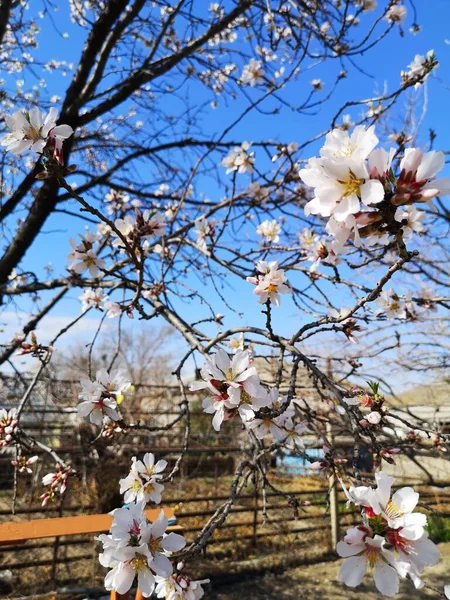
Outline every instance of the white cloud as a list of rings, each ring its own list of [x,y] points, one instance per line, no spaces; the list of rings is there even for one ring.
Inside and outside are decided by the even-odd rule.
[[[75,324],[56,341],[55,349],[66,347],[76,341],[83,340],[90,341],[97,330],[100,323],[101,317],[95,317],[85,316]],[[6,311],[0,315],[0,337],[2,345],[6,345],[18,334],[22,333],[23,328],[31,319],[32,315],[22,312]],[[38,324],[35,330],[39,342],[45,345],[52,341],[61,330],[69,325],[76,318],[72,315],[64,315],[58,316],[46,315]],[[13,356],[11,359],[15,366],[21,370],[27,370],[34,367],[36,363],[36,359],[28,356]],[[109,321],[105,321],[102,327],[103,332],[111,330],[113,324]]]

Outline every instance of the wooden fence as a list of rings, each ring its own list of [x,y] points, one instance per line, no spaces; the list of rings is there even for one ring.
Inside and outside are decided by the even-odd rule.
[[[289,493],[306,505],[297,516],[284,496],[270,491],[266,492],[266,505],[255,492],[242,494],[233,507],[227,521],[217,530],[209,541],[201,563],[202,575],[217,573],[241,561],[266,557],[278,558],[283,565],[289,560],[297,563],[319,560],[332,551],[332,539],[329,501],[330,497],[324,480],[308,480],[309,487],[289,485]],[[6,568],[12,571],[15,581],[15,591],[28,592],[32,587],[36,592],[36,580],[42,591],[75,582],[79,585],[95,582],[100,585],[104,570],[99,564],[97,559],[98,547],[91,536],[80,535],[68,538],[63,537],[0,547],[0,569]],[[188,542],[193,541],[205,522],[214,512],[218,505],[229,498],[224,494],[204,494],[195,496],[165,496],[164,503],[175,510],[179,524],[183,529]],[[450,481],[447,487],[432,489],[424,484],[414,484],[421,494],[421,502],[445,517],[450,516]],[[31,507],[21,507],[14,518],[18,520],[53,516],[93,512],[89,506],[78,507],[67,506],[62,509]],[[346,509],[344,494],[340,490],[337,494],[339,503],[338,510],[340,536],[350,526],[359,520],[359,512],[356,508]],[[10,520],[11,516],[2,511],[1,521]]]

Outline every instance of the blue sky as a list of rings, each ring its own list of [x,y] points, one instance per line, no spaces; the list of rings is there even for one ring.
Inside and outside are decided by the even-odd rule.
[[[401,38],[398,27],[373,50],[354,59],[354,68],[347,64],[350,76],[340,84],[332,99],[315,114],[299,115],[285,107],[276,115],[250,113],[239,125],[239,129],[230,133],[229,139],[254,141],[271,138],[286,142],[295,141],[301,143],[329,127],[330,119],[345,101],[370,97],[384,89],[393,90],[399,83],[401,70],[405,69],[416,54],[424,54],[433,47],[440,63],[435,75],[429,78],[427,85],[418,92],[418,102],[422,103],[426,92],[427,111],[422,126],[422,141],[426,140],[428,129],[432,128],[438,133],[434,148],[446,150],[450,145],[450,119],[446,118],[450,91],[446,86],[449,81],[450,47],[446,42],[450,17],[450,2],[446,0],[433,0],[432,9],[419,2],[418,22],[423,30],[414,36],[408,31],[413,21],[411,6],[404,29],[406,34]],[[57,213],[48,220],[43,231],[21,265],[24,270],[42,271],[42,266],[52,262],[56,274],[64,272],[69,245],[68,238],[83,230],[81,221]],[[43,60],[54,58],[77,64],[85,33],[70,21],[66,3],[62,3],[61,9],[52,15],[60,35],[46,19],[42,20],[43,29],[40,39],[39,57]],[[244,314],[242,320],[231,314],[221,302],[215,302],[216,311],[226,314],[226,326],[252,325],[263,326],[251,285],[232,280],[234,302]],[[285,97],[294,105],[310,94],[309,80],[319,78],[325,82],[324,95],[332,85],[337,73],[343,67],[337,59],[321,64],[305,64],[305,73],[299,82],[289,87]],[[242,99],[228,105],[225,112],[220,106],[204,115],[202,125],[206,131],[217,132],[233,121],[246,105]],[[275,324],[280,333],[287,334],[298,326],[300,317],[293,303],[288,300],[284,302],[285,309],[274,314]],[[78,314],[80,307],[78,290],[72,290],[51,314],[58,320]],[[70,72],[65,78],[56,73],[46,76],[48,98],[54,95],[62,96],[71,78]],[[225,191],[216,187],[210,179],[204,179],[204,193],[213,200],[219,200]],[[198,306],[184,304],[183,314],[187,320],[201,318],[202,313]],[[316,154],[321,144],[317,142],[306,149],[302,157],[306,159]],[[392,123],[396,123],[396,114],[401,116],[407,103],[404,97],[397,106]],[[13,312],[10,307],[6,335],[15,327]],[[361,114],[362,107],[345,110],[356,121]],[[35,85],[35,81],[27,75],[25,87]],[[78,334],[83,337],[86,333],[86,326],[81,326]],[[150,116],[137,114],[136,119],[145,121]],[[28,311],[27,304],[20,302],[21,311]],[[249,224],[247,231],[251,236],[255,226]],[[214,294],[206,291],[206,298],[217,298]],[[241,185],[246,187],[246,176],[242,176]],[[178,101],[169,98],[175,109]],[[249,96],[255,96],[258,92],[250,90]],[[70,34],[67,39],[61,36],[64,32]],[[200,93],[194,86],[192,93]],[[43,294],[43,302],[49,297]]]

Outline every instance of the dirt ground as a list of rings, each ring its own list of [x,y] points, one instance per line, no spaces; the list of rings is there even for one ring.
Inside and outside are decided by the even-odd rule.
[[[337,579],[340,566],[343,561],[336,561],[294,568],[286,571],[280,575],[269,574],[238,583],[221,587],[208,593],[206,597],[210,600],[335,600],[342,598],[349,600],[380,600],[380,595],[376,590],[371,579],[367,574],[362,584],[354,590],[339,583]],[[438,545],[441,552],[441,561],[437,566],[428,568],[424,578],[427,584],[437,587],[442,593],[444,585],[450,584],[450,543]],[[396,600],[422,600],[440,597],[430,589],[416,590],[410,581],[402,581],[399,595],[395,596]]]

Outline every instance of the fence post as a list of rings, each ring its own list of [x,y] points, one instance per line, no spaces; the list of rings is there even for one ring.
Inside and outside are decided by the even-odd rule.
[[[257,487],[255,482],[254,500],[253,507],[253,545],[256,546],[257,544],[257,536],[258,514],[258,492]]]
[[[331,541],[332,549],[335,549],[339,539],[339,524],[338,501],[338,496],[337,481],[333,472],[329,478],[329,498],[330,514],[331,536]],[[332,445],[333,443],[332,427],[330,422],[326,426],[328,440]]]

